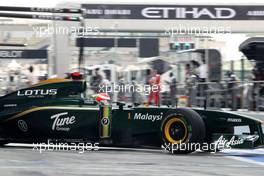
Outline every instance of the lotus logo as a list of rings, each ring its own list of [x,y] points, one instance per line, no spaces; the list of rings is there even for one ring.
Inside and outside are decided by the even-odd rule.
[[[17,96],[37,96],[41,95],[39,96],[52,95],[56,95],[57,93],[57,89],[34,89],[32,90],[21,90],[17,92]]]
[[[27,123],[23,120],[19,120],[18,122],[18,126],[21,131],[26,132],[28,131],[28,127]]]

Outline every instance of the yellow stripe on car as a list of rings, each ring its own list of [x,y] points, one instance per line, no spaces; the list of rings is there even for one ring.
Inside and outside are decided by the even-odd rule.
[[[71,79],[57,78],[52,78],[45,80],[41,81],[38,83],[31,86],[32,87],[34,87],[42,85],[50,84],[51,83],[55,83],[68,82],[73,81]]]
[[[8,119],[7,119],[3,122],[9,121],[15,119],[19,117],[21,117],[32,112],[43,110],[50,109],[55,109],[70,110],[99,110],[96,108],[89,108],[85,107],[87,108],[79,107],[67,107],[51,106],[47,106],[43,107],[37,107],[26,110],[13,116]]]

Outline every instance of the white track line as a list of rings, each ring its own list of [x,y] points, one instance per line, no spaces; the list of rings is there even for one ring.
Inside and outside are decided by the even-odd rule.
[[[254,160],[243,157],[243,156],[252,155],[257,155],[264,156],[264,149],[261,148],[261,149],[248,150],[238,149],[225,150],[220,153],[224,153],[226,155],[234,155],[232,156],[226,156],[224,157],[229,158],[231,159],[240,161],[249,163],[258,165],[263,166],[264,166],[264,162],[258,161],[254,161]]]
[[[258,165],[263,166],[264,166],[264,163],[263,162],[259,162],[251,160],[246,158],[235,156],[224,156],[227,158],[240,161],[249,163]]]

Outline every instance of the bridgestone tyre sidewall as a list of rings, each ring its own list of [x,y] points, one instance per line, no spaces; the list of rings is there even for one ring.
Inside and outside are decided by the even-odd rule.
[[[169,141],[166,138],[164,132],[165,125],[169,120],[173,118],[177,118],[177,116],[181,116],[187,122],[187,126],[190,126],[192,131],[190,135],[191,135],[188,141],[184,142],[187,144],[188,143],[201,144],[204,142],[206,130],[205,129],[205,125],[203,120],[199,114],[193,110],[188,108],[176,108],[178,109],[171,110],[167,113],[166,114],[161,126],[162,138],[163,146],[164,146],[168,145]],[[180,154],[185,154],[193,152],[195,150],[184,150],[186,151],[173,150],[172,152],[170,147],[170,151],[171,153]]]

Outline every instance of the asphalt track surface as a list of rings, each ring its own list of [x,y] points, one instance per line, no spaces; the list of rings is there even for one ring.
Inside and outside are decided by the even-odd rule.
[[[33,146],[27,145],[10,144],[0,149],[0,176],[49,176],[58,175],[62,176],[67,175],[74,175],[78,176],[91,175],[95,176],[100,175],[111,175],[116,176],[123,175],[130,176],[138,175],[142,176],[153,175],[157,176],[168,175],[191,175],[198,176],[202,175],[207,176],[224,176],[239,176],[243,175],[248,176],[264,176],[264,148],[249,150],[227,150],[217,153],[211,153],[197,152],[187,155],[174,155],[166,153],[161,150],[122,149],[112,148],[104,148],[97,151],[85,151],[84,153],[80,153],[77,151],[45,151],[33,150]],[[263,113],[255,113],[254,116],[263,120]]]
[[[248,153],[244,151],[228,151],[215,154],[211,154],[200,152],[187,155],[173,155],[157,150],[122,150],[104,149],[96,151],[87,151],[81,154],[76,151],[49,151],[41,153],[34,151],[29,147],[7,146],[9,147],[0,148],[0,176],[38,176],[67,175],[76,175],[80,176],[87,175],[114,175],[112,176],[121,175],[139,175],[143,176],[150,175],[160,176],[165,175],[193,175],[197,176],[204,175],[213,176],[211,175],[220,176],[226,175],[231,176],[239,176],[244,175],[263,176],[264,172],[264,149],[259,149],[251,153]],[[258,160],[248,159],[249,157],[258,158]]]

